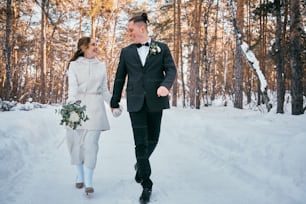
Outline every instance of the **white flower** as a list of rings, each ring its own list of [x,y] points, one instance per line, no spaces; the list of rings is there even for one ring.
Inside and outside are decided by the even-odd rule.
[[[73,110],[70,114],[69,121],[74,122],[78,122],[80,119],[79,115],[74,111]]]
[[[150,47],[150,53],[151,55],[155,55],[161,52],[161,48],[155,43],[152,43]]]

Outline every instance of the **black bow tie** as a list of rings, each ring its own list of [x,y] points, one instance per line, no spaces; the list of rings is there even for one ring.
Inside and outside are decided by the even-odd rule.
[[[143,46],[149,46],[149,43],[147,42],[143,44],[139,43],[136,44],[137,48],[139,48]]]

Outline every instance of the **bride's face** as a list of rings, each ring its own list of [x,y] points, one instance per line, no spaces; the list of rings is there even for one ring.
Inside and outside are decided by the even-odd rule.
[[[96,42],[94,39],[91,39],[90,43],[89,43],[88,47],[84,52],[84,57],[89,58],[93,58],[97,56],[98,54],[98,50]]]

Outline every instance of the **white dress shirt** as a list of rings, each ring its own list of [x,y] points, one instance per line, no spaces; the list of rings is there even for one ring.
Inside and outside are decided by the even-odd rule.
[[[149,53],[150,46],[141,46],[140,48],[137,48],[138,53],[141,60],[142,66],[144,66],[146,61],[146,58]],[[151,39],[148,40],[149,45],[150,45],[151,41]]]

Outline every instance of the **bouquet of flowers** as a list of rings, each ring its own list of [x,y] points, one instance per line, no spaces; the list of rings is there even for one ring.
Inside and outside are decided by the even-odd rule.
[[[81,126],[81,123],[86,121],[90,119],[87,117],[89,116],[85,115],[86,107],[85,105],[81,106],[81,100],[80,100],[75,101],[77,102],[64,104],[60,110],[60,113],[62,117],[60,124],[61,125],[65,125],[75,129],[78,127],[76,126]]]

